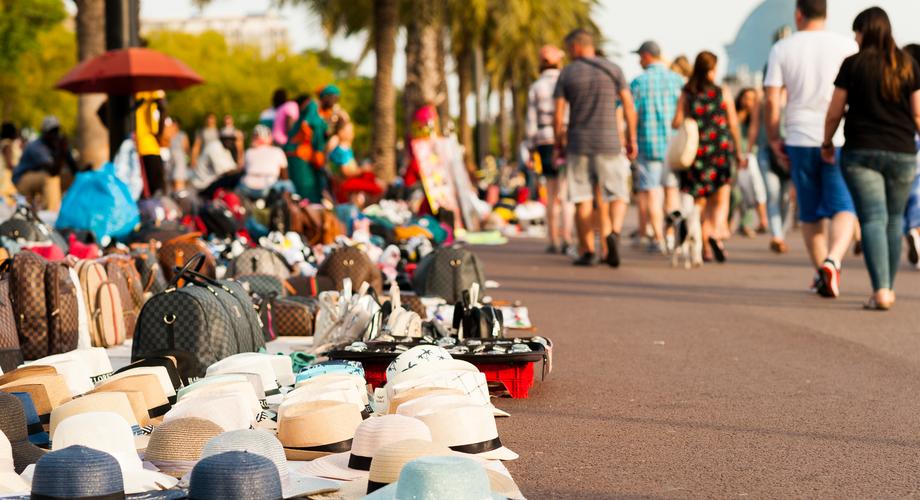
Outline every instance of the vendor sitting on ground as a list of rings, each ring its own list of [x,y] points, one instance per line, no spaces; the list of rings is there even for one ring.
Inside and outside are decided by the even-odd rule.
[[[240,193],[252,199],[265,198],[272,188],[285,188],[290,190],[290,183],[287,179],[287,157],[282,149],[273,145],[272,130],[261,124],[254,128],[251,145],[245,152],[243,157],[244,173],[237,188]]]
[[[327,145],[328,157],[328,164],[332,181],[333,192],[338,203],[351,203],[360,208],[366,205],[369,198],[374,200],[383,194],[383,186],[376,178],[369,163],[359,165],[356,160],[352,148],[354,137],[354,128],[350,122],[343,125],[337,134],[331,137]]]

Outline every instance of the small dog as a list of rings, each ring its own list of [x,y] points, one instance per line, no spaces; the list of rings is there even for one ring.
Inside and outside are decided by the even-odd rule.
[[[685,268],[699,267],[703,264],[702,256],[703,244],[701,230],[701,213],[691,196],[683,194],[681,200],[681,209],[666,215],[666,223],[669,228],[673,228],[674,238],[669,240],[668,251],[672,257],[671,261],[672,267],[678,267],[679,261],[683,259]]]

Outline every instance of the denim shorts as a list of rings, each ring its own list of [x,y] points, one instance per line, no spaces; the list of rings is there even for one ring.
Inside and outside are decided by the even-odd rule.
[[[659,160],[649,160],[640,156],[636,161],[637,168],[636,175],[636,188],[639,192],[643,192],[658,188],[675,188],[679,187],[678,179],[669,167],[666,167],[663,161]]]
[[[821,158],[821,150],[817,147],[786,146],[786,152],[791,162],[791,176],[796,189],[796,198],[799,209],[799,217],[802,222],[811,223],[832,217],[841,212],[855,213],[854,204],[839,166],[839,148],[836,153],[837,159],[835,164],[825,163]]]

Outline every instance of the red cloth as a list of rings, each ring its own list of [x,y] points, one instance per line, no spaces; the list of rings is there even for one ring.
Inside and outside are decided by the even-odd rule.
[[[337,199],[339,203],[343,203],[347,202],[351,194],[362,192],[372,196],[378,196],[382,194],[383,190],[377,182],[373,174],[368,171],[358,176],[347,178],[338,185],[337,192]]]

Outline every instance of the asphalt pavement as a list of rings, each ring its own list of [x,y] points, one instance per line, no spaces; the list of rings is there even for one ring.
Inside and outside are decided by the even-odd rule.
[[[555,342],[552,374],[533,388],[528,399],[496,401],[513,416],[498,422],[503,443],[522,457],[507,464],[527,498],[712,497],[888,498],[920,495],[920,273],[904,265],[897,280],[898,302],[891,312],[865,312],[860,307],[871,291],[861,258],[851,256],[844,262],[841,299],[823,299],[806,291],[812,275],[798,232],[790,235],[791,252],[780,257],[767,251],[768,239],[735,237],[727,243],[729,262],[692,270],[672,269],[667,259],[624,246],[622,268],[574,268],[565,257],[545,254],[543,241],[515,239],[505,246],[476,248],[485,263],[486,277],[501,283],[492,297],[523,301],[540,333]]]

